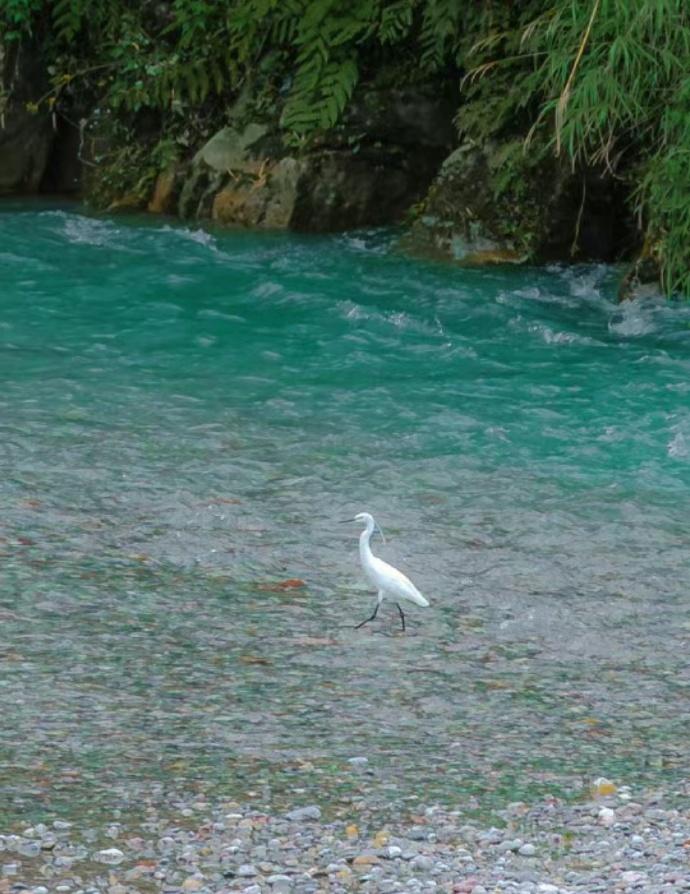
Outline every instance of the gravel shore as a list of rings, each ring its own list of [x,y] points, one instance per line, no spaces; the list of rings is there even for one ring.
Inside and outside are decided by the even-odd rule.
[[[59,819],[0,836],[0,894],[25,891],[40,894],[128,894],[135,892],[274,894],[359,891],[380,893],[437,891],[452,894],[511,894],[565,894],[579,892],[635,892],[665,894],[690,890],[690,810],[670,808],[663,803],[683,803],[684,792],[639,795],[601,780],[588,801],[572,805],[550,798],[536,804],[512,803],[496,816],[497,825],[486,827],[462,812],[433,806],[377,829],[361,809],[350,820],[325,821],[321,806],[312,803],[277,816],[232,802],[214,807],[206,800],[177,800],[167,806],[166,817],[149,807],[146,820],[133,829],[118,820],[100,829],[83,829]]]

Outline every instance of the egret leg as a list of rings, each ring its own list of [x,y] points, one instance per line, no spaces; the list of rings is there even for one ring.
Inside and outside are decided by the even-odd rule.
[[[396,603],[400,616],[402,624],[402,627],[403,633],[406,629],[405,620],[405,616],[403,611],[398,603]]]
[[[362,622],[360,624],[356,625],[354,629],[358,629],[376,618],[380,604],[380,602],[377,602],[373,613],[370,617],[366,619]]]

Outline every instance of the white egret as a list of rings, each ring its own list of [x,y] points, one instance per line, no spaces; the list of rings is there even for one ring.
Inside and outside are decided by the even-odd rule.
[[[429,607],[429,601],[420,593],[412,582],[402,572],[373,554],[370,545],[371,537],[377,528],[382,533],[371,514],[363,512],[356,515],[353,520],[364,523],[365,527],[360,536],[359,541],[360,561],[366,577],[378,590],[378,598],[373,614],[354,628],[358,629],[376,618],[380,605],[386,597],[392,598],[395,602],[399,612],[402,624],[402,630],[405,631],[405,615],[398,601],[407,601],[423,607]]]

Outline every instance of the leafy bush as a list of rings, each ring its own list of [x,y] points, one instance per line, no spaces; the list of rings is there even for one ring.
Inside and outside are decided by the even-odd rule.
[[[215,123],[230,100],[249,84],[263,106],[278,111],[286,141],[302,141],[314,132],[337,124],[359,81],[398,61],[400,76],[413,80],[424,77],[457,78],[463,86],[457,126],[472,139],[523,139],[528,154],[553,153],[568,158],[573,167],[604,169],[625,182],[649,253],[658,259],[665,289],[690,294],[690,6],[686,0],[436,0],[153,0],[0,0],[0,43],[7,45],[31,34],[42,43],[53,74],[53,89],[44,102],[61,104],[70,93],[87,93],[104,113],[126,121],[146,110],[157,113],[162,136],[178,135],[181,146],[194,143],[193,125],[202,130],[204,114]]]

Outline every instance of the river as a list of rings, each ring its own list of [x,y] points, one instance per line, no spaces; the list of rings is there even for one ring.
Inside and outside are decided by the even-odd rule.
[[[0,599],[0,819],[132,811],[172,789],[277,803],[370,797],[387,810],[406,804],[471,800],[479,809],[550,791],[573,798],[597,775],[628,784],[672,782],[687,770],[689,716],[690,306],[652,301],[616,305],[617,271],[604,266],[468,270],[406,258],[389,231],[323,237],[206,231],[154,218],[98,218],[71,207],[13,203],[0,208],[0,554],[3,560]],[[371,613],[374,596],[359,574],[356,526],[338,523],[362,510],[373,512],[387,536],[373,548],[410,575],[432,606],[409,611],[406,636],[390,604],[363,630],[352,628]]]

